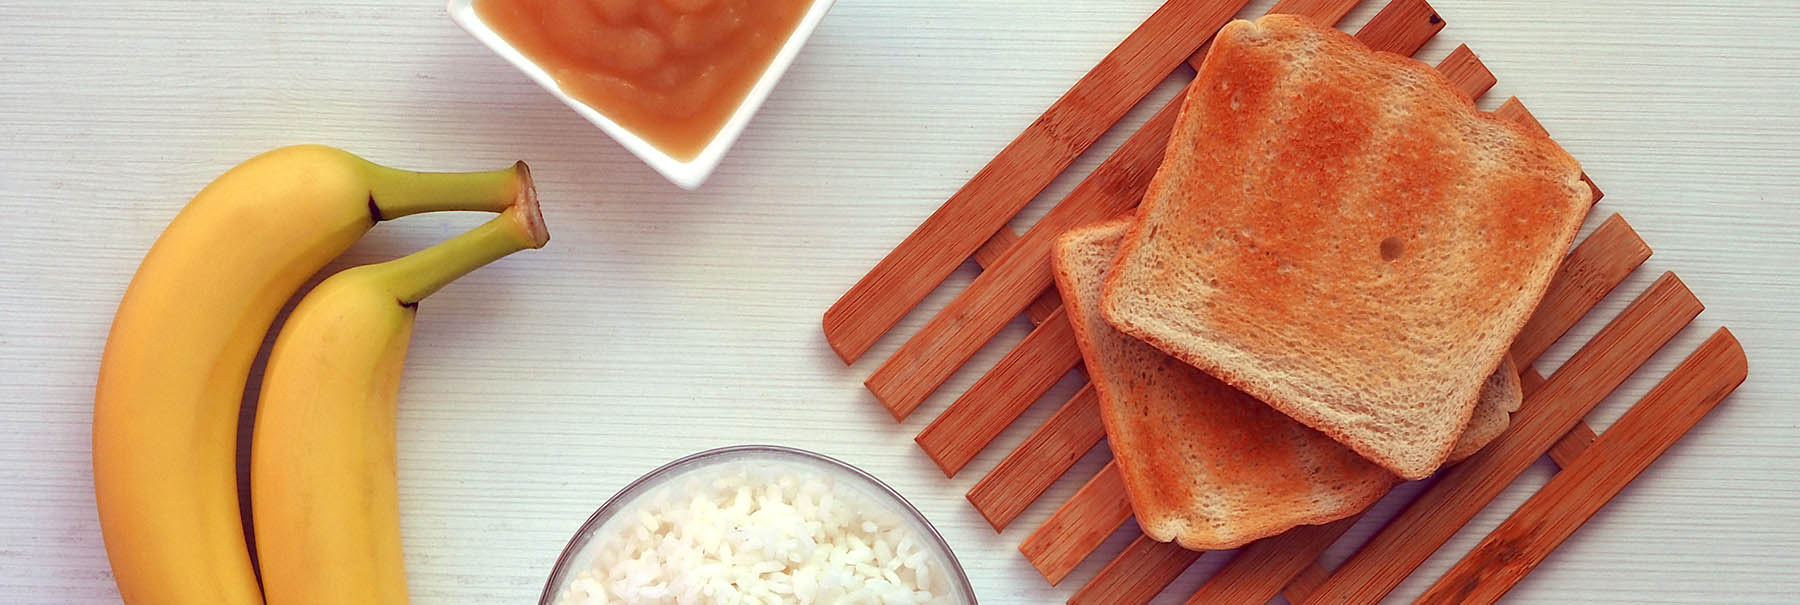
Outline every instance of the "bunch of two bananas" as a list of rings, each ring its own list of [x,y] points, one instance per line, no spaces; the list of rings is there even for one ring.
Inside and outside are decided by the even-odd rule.
[[[109,333],[98,378],[93,429],[94,478],[100,520],[113,572],[126,604],[182,604],[270,604],[405,603],[395,475],[395,402],[417,302],[460,276],[518,250],[542,247],[548,241],[527,167],[475,173],[417,173],[382,167],[339,149],[301,145],[263,153],[223,174],[188,203],[154,244],[128,286]],[[251,500],[262,581],[259,588],[240,518],[235,460],[239,410],[251,365],[276,315],[299,288],[377,222],[426,211],[496,211],[499,216],[469,232],[402,259],[344,270],[319,284],[295,307],[273,345],[262,383],[251,447]]]

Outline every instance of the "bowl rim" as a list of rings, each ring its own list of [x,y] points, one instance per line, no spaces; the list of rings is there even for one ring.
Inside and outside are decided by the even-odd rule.
[[[451,19],[467,33],[589,122],[597,127],[669,181],[685,190],[695,190],[712,174],[786,72],[836,0],[809,0],[807,11],[727,120],[693,159],[681,160],[657,147],[605,114],[565,93],[549,73],[488,26],[474,8],[476,0],[447,0],[446,9]]]
[[[770,444],[744,444],[709,449],[689,454],[663,464],[631,481],[606,500],[581,524],[562,549],[547,579],[539,600],[539,605],[553,605],[565,578],[580,551],[604,523],[666,475],[676,471],[705,466],[720,459],[749,454],[772,454],[776,457],[791,457],[835,468],[858,478],[898,503],[903,512],[924,529],[929,539],[948,560],[952,589],[967,597],[969,604],[978,602],[964,567],[943,536],[922,512],[894,488],[867,471],[831,456],[795,447]]]

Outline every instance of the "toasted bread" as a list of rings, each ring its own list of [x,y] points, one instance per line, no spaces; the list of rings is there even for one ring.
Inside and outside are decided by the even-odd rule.
[[[1462,433],[1457,438],[1447,459],[1446,464],[1461,461],[1487,445],[1510,425],[1511,414],[1517,411],[1522,403],[1523,396],[1519,370],[1508,356],[1496,371],[1491,374],[1485,382],[1470,420]]]
[[[1140,527],[1151,538],[1198,550],[1227,549],[1301,525],[1331,522],[1367,508],[1393,486],[1396,477],[1326,436],[1295,421],[1259,401],[1142,342],[1113,330],[1097,313],[1102,283],[1130,221],[1125,219],[1072,230],[1059,239],[1052,257],[1055,277],[1091,381],[1097,391],[1110,446],[1122,474]]]
[[[1337,440],[1404,479],[1423,478],[1444,463],[1470,419],[1480,392],[1537,304],[1585,214],[1590,196],[1577,163],[1545,136],[1480,112],[1437,72],[1412,59],[1370,50],[1350,36],[1294,17],[1271,15],[1252,22],[1236,21],[1222,29],[1188,93],[1165,156],[1105,287],[1101,311],[1112,324]]]
[[[1103,425],[1141,528],[1150,538],[1198,550],[1227,549],[1301,525],[1327,523],[1359,512],[1381,497],[1399,479],[1339,443],[1149,345],[1114,330],[1098,313],[1101,286],[1132,219],[1128,217],[1072,230],[1060,238],[1052,254],[1053,271],[1089,375],[1099,397]],[[1459,460],[1487,443],[1507,426],[1510,412],[1518,408],[1520,391],[1516,370],[1508,363],[1495,373],[1452,460]]]

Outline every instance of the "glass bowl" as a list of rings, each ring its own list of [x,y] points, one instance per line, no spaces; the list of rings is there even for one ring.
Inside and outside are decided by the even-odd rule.
[[[852,465],[818,453],[789,447],[770,445],[740,445],[707,450],[679,458],[649,472],[630,483],[599,507],[580,527],[561,552],[540,596],[540,605],[554,605],[557,599],[570,585],[576,574],[591,567],[594,554],[590,549],[601,529],[633,505],[641,497],[672,480],[709,467],[746,460],[766,460],[819,471],[847,484],[902,517],[925,543],[925,549],[940,558],[944,565],[951,596],[963,603],[976,603],[973,590],[960,563],[943,538],[925,517],[900,494],[872,475]]]

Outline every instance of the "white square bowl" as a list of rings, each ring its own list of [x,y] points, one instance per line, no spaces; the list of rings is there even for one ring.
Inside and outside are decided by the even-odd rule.
[[[714,170],[790,65],[806,41],[836,0],[813,0],[805,15],[743,100],[720,130],[694,159],[685,161],[673,157],[595,109],[566,94],[546,71],[524,55],[481,20],[474,7],[475,0],[449,0],[448,13],[454,22],[587,120],[594,124],[673,183],[689,191],[698,188]]]

